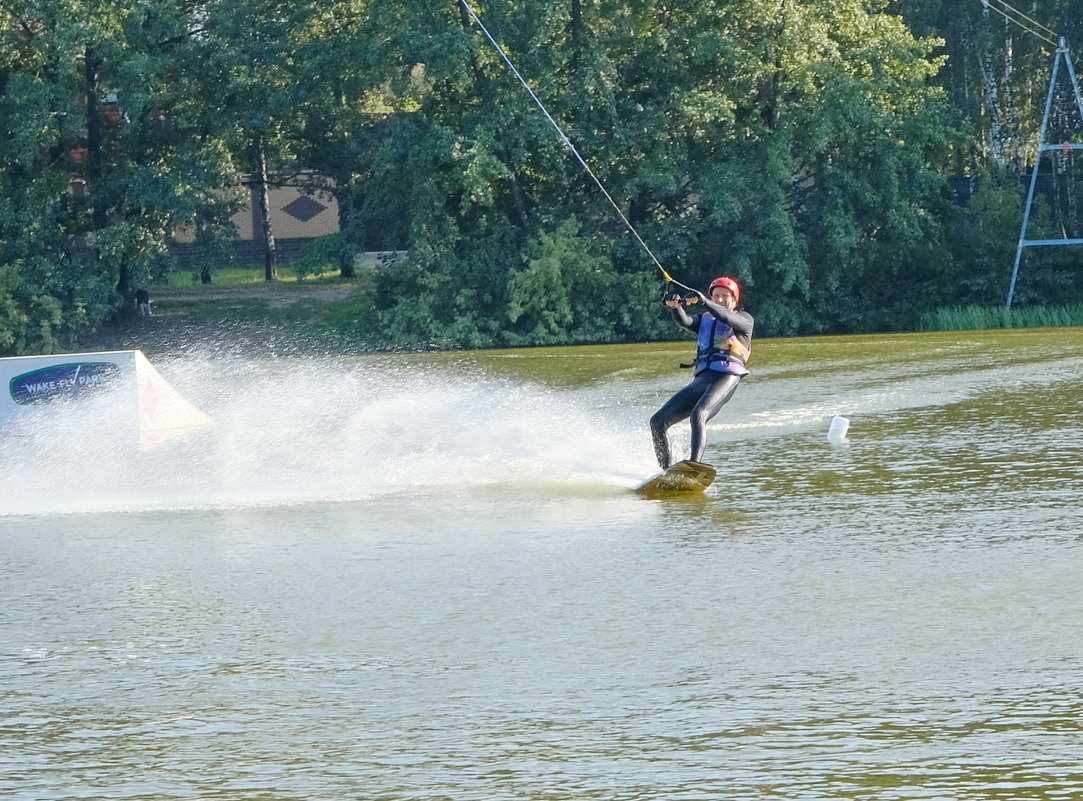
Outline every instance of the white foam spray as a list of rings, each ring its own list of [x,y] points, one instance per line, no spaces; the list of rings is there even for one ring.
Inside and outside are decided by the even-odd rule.
[[[157,365],[176,388],[211,415],[214,425],[186,439],[143,450],[132,446],[119,414],[111,414],[108,403],[58,409],[44,425],[2,439],[0,515],[203,508],[356,500],[398,493],[442,493],[511,484],[539,486],[564,483],[573,487],[618,491],[635,483],[653,463],[643,409],[595,405],[592,395],[450,368],[398,367],[389,359],[271,359],[249,360],[179,361]]]

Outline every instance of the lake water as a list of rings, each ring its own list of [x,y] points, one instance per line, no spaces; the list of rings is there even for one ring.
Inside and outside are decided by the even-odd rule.
[[[961,799],[1083,799],[1083,437],[1083,329],[763,340],[754,347],[753,374],[711,426],[706,459],[721,468],[705,497],[646,501],[628,490],[655,471],[646,420],[686,379],[690,344],[314,359],[177,358],[153,361],[165,377],[216,421],[208,432],[146,451],[117,446],[119,420],[58,419],[47,435],[0,439],[0,792],[3,799],[335,799]],[[848,442],[832,445],[825,437],[833,414],[851,419]],[[675,452],[687,449],[687,425],[674,429]]]

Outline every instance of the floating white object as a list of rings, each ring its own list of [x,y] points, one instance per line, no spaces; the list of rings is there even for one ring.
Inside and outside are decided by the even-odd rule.
[[[827,436],[830,443],[840,443],[845,441],[849,425],[849,419],[841,416],[836,416],[832,419]]]
[[[52,408],[62,408],[75,414],[95,397],[107,397],[121,427],[117,433],[118,439],[127,432],[137,435],[140,446],[148,447],[167,440],[180,432],[210,425],[210,418],[180,395],[158,372],[139,350],[0,358],[0,434],[5,434],[19,424],[32,420]],[[102,421],[90,419],[90,425],[102,425]]]

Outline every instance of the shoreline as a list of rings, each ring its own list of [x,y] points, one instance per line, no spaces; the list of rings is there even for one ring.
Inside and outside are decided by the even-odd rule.
[[[79,345],[87,350],[142,350],[147,357],[167,358],[196,353],[203,354],[269,356],[323,354],[345,352],[370,352],[374,349],[359,337],[348,338],[326,323],[327,314],[344,304],[360,305],[369,298],[363,287],[354,285],[307,284],[277,281],[264,284],[194,286],[190,288],[151,287],[151,312],[149,316],[129,315],[116,322],[107,323],[81,338]]]

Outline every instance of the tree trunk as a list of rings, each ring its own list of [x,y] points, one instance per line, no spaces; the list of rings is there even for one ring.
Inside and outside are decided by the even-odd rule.
[[[199,253],[200,273],[199,275],[201,284],[206,285],[212,284],[211,262],[204,252],[207,249],[210,238],[207,230],[203,225],[198,225],[196,232],[195,247],[197,255]]]
[[[98,107],[98,96],[97,75],[102,62],[93,49],[88,47],[84,55],[84,79],[87,143],[87,181],[90,192],[92,212],[91,217],[92,226],[95,231],[104,229],[108,223],[108,211],[101,193],[98,189],[103,171],[102,162],[102,127]]]
[[[766,42],[764,61],[774,67],[770,76],[761,82],[755,91],[754,102],[759,110],[761,120],[767,130],[772,132],[777,128],[781,114],[779,98],[784,72],[781,53],[783,48],[774,43],[783,41],[787,33],[788,21],[786,5],[782,3],[779,19],[773,41]]]
[[[983,84],[984,106],[989,118],[990,156],[997,165],[1003,167],[1005,163],[1005,154],[1004,137],[1000,114],[997,78],[993,64],[990,41],[988,36],[982,35],[979,47],[978,58]],[[987,6],[983,11],[983,16],[988,19],[989,11]]]
[[[262,135],[257,137],[254,147],[255,173],[259,228],[262,235],[265,273],[265,280],[270,281],[277,279],[277,254],[270,216],[269,181],[265,140]]]
[[[1074,231],[1074,218],[1071,166],[1072,151],[1055,150],[1050,153],[1052,171],[1054,220],[1063,238],[1069,238],[1069,230]],[[1070,136],[1074,115],[1069,110],[1063,94],[1058,93],[1054,100],[1047,140],[1055,137]]]
[[[103,62],[101,58],[92,47],[87,47],[84,53],[83,74],[84,81],[87,163],[87,185],[91,202],[91,227],[94,232],[105,230],[109,222],[109,208],[101,188],[101,180],[104,172],[103,161],[103,130],[98,99],[98,74]],[[120,316],[132,315],[134,290],[130,265],[123,260],[116,267],[118,276],[115,288],[121,300]],[[102,264],[100,252],[98,258],[102,270],[112,270],[114,266]]]
[[[1006,143],[1009,154],[1009,166],[1013,171],[1021,172],[1023,167],[1024,159],[1018,144],[1019,140],[1019,123],[1012,85],[1012,80],[1014,69],[1013,40],[1009,29],[1005,39],[1004,66],[1004,94],[1005,108],[1007,112],[1007,124]],[[1011,24],[1005,19],[1006,28]]]
[[[508,169],[509,179],[509,186],[511,190],[514,204],[521,223],[525,229],[529,227],[529,217],[525,198],[517,178],[509,156],[503,147],[498,143],[495,154],[496,158]],[[471,62],[475,83],[480,87],[487,87],[489,83],[477,60],[476,56],[472,56]],[[472,19],[461,2],[458,6],[463,29],[469,32],[472,28]]]
[[[1072,150],[1065,154],[1067,165],[1067,183],[1066,190],[1068,227],[1071,233],[1069,238],[1076,238],[1080,237],[1078,209],[1074,163],[1076,151]]]
[[[352,229],[352,219],[354,200],[352,190],[348,187],[343,190],[337,191],[339,231],[341,237],[348,238]],[[356,277],[354,250],[343,247],[339,259],[340,276],[344,278],[352,278]]]
[[[569,26],[572,45],[571,60],[571,76],[574,81],[584,66],[583,52],[585,48],[585,38],[581,4],[580,0],[571,0]]]
[[[530,229],[530,220],[525,197],[520,184],[514,171],[510,168],[511,160],[510,155],[500,148],[497,154],[507,167],[509,165],[509,184],[512,194],[513,201],[521,224],[524,230]]]

